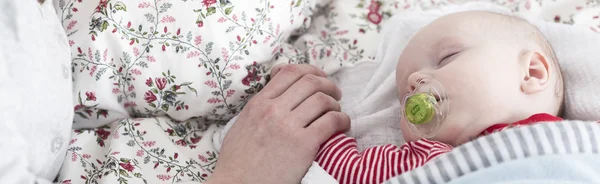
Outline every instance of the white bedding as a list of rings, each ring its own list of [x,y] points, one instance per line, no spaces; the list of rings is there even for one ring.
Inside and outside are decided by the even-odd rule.
[[[70,183],[114,183],[118,181],[126,181],[130,183],[172,183],[190,181],[204,181],[211,173],[218,156],[210,138],[225,122],[194,118],[181,122],[177,122],[167,117],[156,117],[133,119],[125,117],[111,122],[105,126],[88,130],[78,130],[73,133],[65,161],[59,177],[59,182]],[[377,49],[379,31],[392,15],[408,11],[418,11],[435,7],[444,7],[454,1],[404,1],[388,0],[374,1],[378,6],[368,6],[373,2],[362,0],[337,0],[318,10],[310,23],[308,30],[288,45],[283,46],[282,53],[278,55],[278,62],[307,63],[321,66],[331,74],[337,72],[341,67],[357,65],[371,65]],[[356,93],[344,92],[343,107],[353,107],[346,112],[354,112],[356,117],[350,135],[357,137],[361,148],[388,143],[402,143],[395,117],[389,116],[381,117],[382,114],[390,114],[396,102],[379,100],[375,98],[359,101],[348,96],[357,96],[363,99],[375,95],[391,95],[390,87],[374,84],[365,88],[372,91]],[[494,0],[493,3],[502,5],[516,12],[540,17],[546,20],[560,22],[593,31],[600,31],[600,4],[586,1],[528,1],[512,2],[508,0]],[[341,83],[348,83],[354,80],[370,80],[366,78],[359,78],[351,73],[344,74],[349,78],[337,79]],[[370,124],[375,121],[389,123]],[[384,75],[372,78],[385,79]],[[380,107],[367,104],[382,104]],[[87,94],[79,94],[85,99]],[[82,40],[72,40],[77,43]],[[377,18],[384,18],[380,22]]]

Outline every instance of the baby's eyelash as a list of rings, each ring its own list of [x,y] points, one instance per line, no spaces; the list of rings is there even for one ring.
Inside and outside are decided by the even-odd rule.
[[[459,53],[457,52],[453,53],[452,53],[442,58],[440,61],[442,61],[455,55]]]
[[[448,55],[447,55],[441,59],[440,59],[438,63],[438,67],[440,67],[445,64],[444,61],[458,54],[460,52],[455,52],[453,53],[452,53]]]

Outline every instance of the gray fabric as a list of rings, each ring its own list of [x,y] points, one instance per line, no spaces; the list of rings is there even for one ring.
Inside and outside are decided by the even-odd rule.
[[[559,155],[598,154],[598,142],[600,138],[600,125],[596,122],[572,121],[565,121],[556,123],[542,123],[534,125],[515,128],[510,129],[479,138],[456,148],[452,151],[441,156],[421,167],[391,179],[385,183],[392,184],[419,183],[423,184],[442,183],[446,183],[461,177],[495,165],[512,162],[512,161],[534,157],[553,155]],[[459,164],[462,160],[466,161],[467,168],[461,168]]]

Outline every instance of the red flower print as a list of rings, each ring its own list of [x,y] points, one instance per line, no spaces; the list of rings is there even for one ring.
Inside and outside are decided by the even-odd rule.
[[[95,131],[96,133],[99,137],[100,138],[103,140],[106,140],[110,134],[111,133],[107,131],[102,128],[100,128]]]
[[[108,114],[108,111],[106,110],[99,110],[98,113],[104,117],[106,118]]]
[[[86,100],[91,101],[96,101],[97,98],[96,97],[94,92],[88,91],[85,93],[87,98],[86,99]]]
[[[144,3],[140,3],[138,6],[138,8],[144,9],[142,8],[148,8],[150,5],[150,3],[146,2],[142,2]]]
[[[370,22],[374,24],[378,24],[382,21],[382,17],[379,13],[375,12],[371,12],[367,14],[367,18]]]
[[[162,45],[162,51],[166,51],[166,46],[164,45]]]
[[[150,78],[146,79],[146,80],[145,84],[149,87],[152,87],[153,83],[152,79]]]
[[[86,159],[89,159],[91,156],[88,154],[83,154],[82,157]]]
[[[172,177],[169,175],[160,174],[156,176],[158,177],[157,178],[161,180],[162,181],[166,181],[171,179]]]
[[[178,145],[183,146],[187,146],[187,143],[182,139],[179,140],[175,142],[177,146]]]
[[[218,86],[218,85],[215,81],[211,80],[207,81],[203,84],[205,84],[210,87],[213,88],[217,88]]]
[[[204,6],[208,7],[216,3],[216,0],[203,0],[202,2]]]
[[[174,153],[174,157],[173,155],[174,159],[176,159],[178,158],[178,153]]]
[[[198,143],[202,138],[202,136],[200,136],[196,138],[190,138],[191,142],[194,144]]]
[[[144,155],[144,150],[139,150],[136,152],[136,156],[141,157]]]
[[[194,39],[194,44],[196,45],[200,45],[202,42],[202,37],[200,36],[196,36]]]
[[[77,141],[79,139],[72,139],[69,144],[70,145],[71,145]]]
[[[554,22],[560,22],[561,18],[559,15],[556,15],[554,18]]]
[[[99,114],[106,118],[108,114],[108,111],[106,110],[99,110],[98,113]]]
[[[246,86],[250,86],[250,82],[251,78],[250,72],[247,76],[242,79],[242,84]]]
[[[180,89],[181,88],[180,85],[174,85],[174,90],[176,91]]]
[[[142,74],[140,70],[138,69],[132,69],[130,72],[133,74],[137,75],[141,75]]]
[[[147,91],[144,95],[144,99],[147,103],[151,103],[157,100],[157,97],[151,92],[153,91],[148,90],[150,91]]]
[[[227,92],[226,98],[227,96],[227,98],[232,96],[235,92],[235,90],[231,89],[230,88]]]
[[[213,98],[209,98],[207,101],[208,103],[213,104],[222,102],[223,101],[218,98],[214,97]]]
[[[86,106],[80,104],[78,106],[77,104],[74,108],[75,112],[76,111]]]
[[[200,154],[198,156],[199,160],[205,163],[208,162],[208,159],[204,156]]]
[[[165,16],[161,19],[161,23],[171,23],[176,21],[176,19],[174,17],[167,15]]]
[[[132,172],[134,170],[134,166],[129,162],[125,163],[119,163],[119,164],[121,167],[122,168],[128,171],[128,172]]]
[[[166,85],[167,81],[166,78],[156,78],[155,80],[157,88],[160,90],[164,89]]]
[[[378,12],[380,7],[379,3],[376,1],[371,1],[371,3],[368,8],[370,12]]]
[[[65,180],[60,183],[62,184],[71,184],[71,180]]]
[[[72,7],[72,10],[73,12],[77,12],[78,10],[78,9],[74,7],[73,9]]]
[[[155,145],[156,143],[156,141],[146,141],[142,143],[145,147],[151,147]]]
[[[259,81],[260,81],[262,77],[257,75],[257,73],[256,69],[253,69],[253,71],[250,71],[247,75],[247,76],[242,79],[242,84],[246,86],[250,86],[250,82]]]
[[[199,21],[198,20],[197,25],[199,28],[203,27],[203,21]]]
[[[97,12],[101,12],[102,7],[103,8],[106,8],[107,2],[107,0],[100,0],[99,4],[96,8],[95,11]]]

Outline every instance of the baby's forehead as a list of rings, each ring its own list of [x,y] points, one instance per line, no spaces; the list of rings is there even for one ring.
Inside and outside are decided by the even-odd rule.
[[[431,40],[435,38],[441,39],[449,37],[469,39],[478,41],[487,40],[491,38],[507,41],[511,40],[518,41],[523,30],[518,28],[523,26],[523,22],[511,16],[483,11],[467,11],[465,12],[461,12],[449,14],[441,17],[435,20],[427,26],[422,29],[419,34],[426,39]]]
[[[467,11],[465,12],[461,12],[449,14],[441,17],[437,19],[431,23],[432,27],[438,28],[437,30],[441,31],[445,31],[445,29],[457,29],[463,32],[483,32],[496,31],[503,28],[502,32],[510,31],[510,27],[515,23],[512,16],[504,15],[490,12],[482,11]]]

